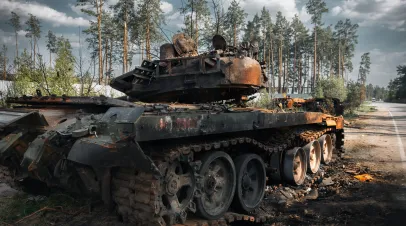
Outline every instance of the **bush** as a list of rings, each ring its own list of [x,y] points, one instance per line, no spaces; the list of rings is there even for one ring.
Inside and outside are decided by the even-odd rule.
[[[342,78],[336,77],[331,77],[327,78],[321,79],[317,82],[315,89],[314,94],[315,97],[320,98],[337,98],[341,101],[342,101],[346,100],[347,92],[345,88],[344,81]]]
[[[362,85],[359,83],[355,83],[357,82],[350,81],[347,85],[347,90],[346,109],[347,109],[352,112],[354,110],[360,106],[362,102],[361,101],[361,97]]]

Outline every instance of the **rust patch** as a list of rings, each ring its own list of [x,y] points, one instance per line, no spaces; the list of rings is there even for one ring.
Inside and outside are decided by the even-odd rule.
[[[220,58],[225,64],[230,66],[224,66],[223,71],[229,81],[234,84],[241,84],[248,85],[261,86],[261,68],[258,62],[251,58],[245,57],[241,59],[239,58],[228,59],[230,58]]]

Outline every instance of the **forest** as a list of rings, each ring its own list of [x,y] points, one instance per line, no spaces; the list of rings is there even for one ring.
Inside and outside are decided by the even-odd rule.
[[[348,79],[348,75],[354,71],[353,61],[355,48],[358,42],[357,32],[359,25],[348,19],[339,21],[334,25],[325,25],[322,18],[329,10],[323,0],[309,0],[306,4],[307,13],[311,16],[312,29],[308,29],[298,15],[288,19],[280,11],[273,15],[264,7],[254,15],[249,16],[237,0],[232,0],[229,6],[225,8],[223,0],[185,0],[179,10],[185,19],[182,29],[173,32],[182,32],[195,40],[199,53],[210,50],[212,35],[219,34],[226,38],[228,45],[238,46],[241,41],[258,41],[260,51],[258,60],[266,62],[271,91],[279,93],[312,93],[319,96],[334,95],[343,100],[355,93],[360,101],[374,97],[384,99],[386,89],[366,84],[371,62],[369,53],[364,53],[359,61],[358,78],[355,82]],[[77,6],[91,18],[89,27],[80,32],[90,54],[90,60],[85,61],[82,53],[75,57],[69,40],[58,36],[51,30],[43,32],[40,19],[30,13],[27,21],[22,21],[17,13],[11,12],[8,24],[12,27],[15,34],[15,59],[7,59],[7,51],[12,51],[13,47],[4,45],[1,52],[3,79],[7,77],[6,73],[11,71],[14,76],[13,94],[31,93],[33,88],[39,88],[46,94],[93,95],[92,87],[96,84],[108,84],[111,78],[131,70],[136,55],[142,60],[153,60],[159,58],[159,45],[172,40],[165,31],[165,17],[160,7],[161,0],[120,0],[114,5],[108,5],[106,0],[77,0]],[[19,30],[24,30],[30,43],[30,48],[18,53],[18,34]],[[50,61],[45,63],[42,56],[45,50],[38,50],[38,41],[45,37]],[[337,84],[342,91],[337,94],[328,91],[327,87]],[[399,81],[390,82],[392,86],[398,86]],[[121,71],[114,71],[115,66],[120,67]],[[75,89],[74,84],[79,84],[80,89]]]

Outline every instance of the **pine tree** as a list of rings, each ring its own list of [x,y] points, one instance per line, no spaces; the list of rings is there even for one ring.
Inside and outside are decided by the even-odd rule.
[[[338,41],[338,66],[337,70],[339,71],[338,75],[344,78],[344,71],[347,69],[350,73],[352,70],[352,64],[351,60],[354,55],[355,46],[358,42],[358,36],[357,34],[358,24],[352,24],[351,19],[346,19],[346,21],[344,22],[340,20],[335,26],[334,38]]]
[[[359,81],[364,85],[366,84],[367,76],[370,72],[370,64],[371,66],[370,53],[368,52],[366,53],[365,53],[361,56],[361,60],[359,69],[359,73],[358,78],[359,76]]]
[[[280,11],[278,11],[276,16],[276,20],[274,28],[274,33],[276,41],[277,39],[278,45],[278,62],[279,66],[278,71],[278,92],[282,94],[282,88],[283,62],[283,46],[288,22],[285,17],[284,17]]]
[[[184,15],[186,15],[184,21],[185,28],[183,29],[184,33],[188,34],[193,40],[194,38],[197,48],[199,48],[199,39],[200,41],[199,34],[199,30],[203,30],[209,26],[208,21],[209,21],[210,13],[208,6],[207,0],[187,0],[185,5],[181,10]],[[199,27],[200,24],[203,24],[203,27]]]
[[[25,23],[27,27],[26,28],[26,33],[27,31],[26,37],[30,38],[31,42],[31,50],[33,59],[33,63],[35,66],[36,58],[36,54],[38,47],[38,40],[41,36],[40,37],[41,31],[41,26],[39,21],[35,15],[29,14],[29,18]]]
[[[50,30],[49,29],[47,36],[47,49],[49,50],[50,58],[49,64],[51,68],[52,62],[52,53],[56,53],[57,49],[57,39],[55,34]]]
[[[142,22],[140,27],[141,33],[145,36],[143,38],[139,38],[145,43],[146,56],[148,60],[152,60],[151,51],[151,45],[155,42],[161,40],[162,37],[160,31],[160,26],[165,23],[163,13],[160,7],[161,0],[140,0],[137,9],[137,14],[139,18],[143,18],[143,22]]]
[[[243,26],[244,26],[244,21],[247,16],[247,15],[236,0],[233,0],[230,5],[226,14],[225,25],[226,23],[226,28],[229,34],[233,34],[232,35],[228,35],[228,39],[229,43],[233,43],[233,47],[237,45],[239,35]]]
[[[103,60],[102,53],[103,55],[102,48],[102,40],[101,27],[103,10],[104,0],[77,0],[77,4],[80,6],[90,6],[94,9],[81,9],[81,11],[89,15],[97,18],[97,26],[98,42],[98,46],[99,66],[99,84],[103,83],[102,82],[103,76]]]
[[[15,36],[16,46],[16,51],[15,60],[14,58],[15,63],[17,62],[16,60],[19,54],[18,53],[18,30],[19,32],[22,28],[22,26],[21,24],[19,15],[12,11],[11,13],[11,17],[9,21],[9,23],[13,28]],[[18,65],[17,66],[18,68]]]
[[[137,20],[135,9],[135,4],[134,0],[119,0],[116,5],[113,6],[114,14],[116,25],[118,25],[122,31],[122,41],[123,53],[122,51],[123,73],[128,72],[128,49],[129,41],[128,43],[129,34],[134,32],[134,30],[137,31],[138,29],[137,27],[139,23]]]
[[[72,48],[69,40],[63,37],[58,37],[56,42],[57,50],[57,55],[55,61],[55,66],[56,76],[53,76],[49,82],[51,83],[52,92],[58,95],[66,94],[67,95],[71,95],[75,94],[73,89],[73,85],[75,81],[74,68],[75,58],[72,53]]]
[[[316,80],[317,77],[318,79],[318,75],[316,73],[317,52],[317,27],[321,25],[322,25],[322,14],[328,12],[328,8],[326,8],[326,3],[322,0],[309,0],[309,1],[306,5],[307,12],[311,15],[311,20],[314,25],[314,55],[313,74],[313,78],[312,87],[314,88]]]
[[[291,25],[294,44],[293,70],[293,74],[297,79],[297,86],[298,92],[301,92],[302,88],[302,54],[304,51],[304,41],[306,40],[308,31],[302,22],[296,14],[292,20],[292,21]]]

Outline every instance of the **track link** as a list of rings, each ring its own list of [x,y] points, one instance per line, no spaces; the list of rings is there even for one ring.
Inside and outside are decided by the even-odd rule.
[[[119,168],[113,173],[112,184],[112,194],[114,202],[117,204],[117,212],[122,217],[124,222],[129,222],[135,225],[162,226],[179,222],[183,223],[177,225],[226,225],[236,221],[245,221],[261,223],[270,219],[272,215],[247,215],[230,212],[226,213],[223,218],[216,220],[210,220],[194,219],[194,215],[186,220],[186,212],[176,213],[167,210],[163,202],[162,197],[165,193],[165,180],[148,173],[138,171],[135,169]],[[333,129],[327,128],[308,127],[310,128],[292,129],[287,130],[282,133],[275,134],[266,140],[256,139],[248,137],[239,137],[214,141],[198,143],[191,143],[169,147],[167,152],[156,153],[152,158],[163,174],[165,174],[167,168],[170,163],[181,157],[187,157],[189,162],[194,161],[193,156],[198,153],[221,149],[234,150],[229,147],[245,144],[249,144],[256,147],[257,152],[261,152],[261,154],[280,152],[292,147],[302,145],[317,139]],[[316,177],[304,186],[309,187],[320,178]],[[298,193],[298,198],[304,193]],[[193,204],[190,209],[193,213]]]

